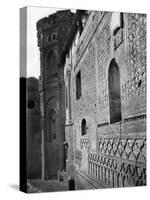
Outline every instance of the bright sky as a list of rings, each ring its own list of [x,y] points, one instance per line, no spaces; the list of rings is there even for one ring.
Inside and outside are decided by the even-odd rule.
[[[27,77],[33,76],[37,78],[39,77],[40,73],[40,54],[39,49],[37,46],[37,38],[36,23],[38,20],[44,17],[46,17],[51,14],[57,11],[58,10],[64,10],[62,9],[53,8],[39,7],[28,7],[27,14]]]

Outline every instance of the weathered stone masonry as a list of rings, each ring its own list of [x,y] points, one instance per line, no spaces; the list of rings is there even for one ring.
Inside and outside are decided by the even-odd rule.
[[[67,39],[69,33],[73,18],[74,14],[69,10],[59,11],[48,17],[42,19],[37,22],[38,40],[38,45],[40,49],[41,68],[40,83],[41,109],[42,121],[43,125],[41,131],[44,138],[42,142],[43,146],[43,152],[42,156],[43,160],[43,175],[45,179],[50,179],[57,178],[58,172],[65,169],[65,157],[64,152],[65,130],[64,128],[65,124],[65,105],[64,70],[64,66],[61,58],[62,58],[63,47]]]

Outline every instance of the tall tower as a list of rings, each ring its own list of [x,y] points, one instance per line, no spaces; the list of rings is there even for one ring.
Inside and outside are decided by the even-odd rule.
[[[74,15],[69,9],[64,11],[59,11],[49,16],[42,19],[37,22],[37,26],[38,46],[40,50],[41,71],[40,78],[40,100],[41,110],[42,124],[41,128],[42,138],[42,173],[44,179],[53,179],[57,178],[58,171],[65,168],[64,150],[65,130],[65,99],[64,76],[64,65],[62,61],[63,46],[64,46],[70,31]]]

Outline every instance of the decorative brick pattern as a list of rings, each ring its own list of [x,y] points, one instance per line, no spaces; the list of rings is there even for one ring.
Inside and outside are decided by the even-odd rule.
[[[88,159],[89,163],[88,173],[93,176],[100,181],[105,184],[109,187],[122,187],[131,186],[146,185],[146,169],[144,165],[142,166],[133,164],[135,163],[130,163],[124,160],[119,160],[114,157],[108,157],[105,155],[89,154],[89,155]]]
[[[143,115],[135,116],[124,119],[125,122],[130,122],[139,120],[143,120],[146,119],[146,114]]]
[[[103,110],[108,104],[108,96],[107,85],[107,81],[105,80],[106,76],[106,68],[105,70],[106,63],[110,55],[110,41],[111,37],[110,32],[110,27],[108,23],[96,39],[97,43],[97,55],[98,71],[98,75],[99,83],[98,81],[99,95],[98,99],[99,103],[99,111]]]
[[[99,182],[103,183],[105,187],[120,187],[142,185],[146,185],[146,103],[145,99],[146,81],[146,15],[138,14],[123,13],[123,28],[118,29],[115,36],[111,31],[112,25],[111,16],[112,12],[98,13],[92,11],[86,23],[76,48],[75,55],[77,59],[73,63],[71,71],[71,87],[72,94],[71,98],[72,112],[72,118],[74,133],[72,136],[74,141],[75,168],[76,171],[88,172],[88,176]],[[110,120],[109,89],[109,68],[111,61],[115,61],[119,69],[120,78],[116,81],[116,85],[120,83],[120,87],[116,87],[112,84],[114,89],[113,93],[114,96],[119,94],[120,98],[113,98],[114,102],[119,99],[121,102],[120,117],[118,121],[113,122]],[[75,78],[79,70],[81,71],[81,97],[77,100],[75,95],[76,91],[75,82]],[[81,123],[83,118],[87,119],[88,134],[83,136],[81,133]],[[119,93],[115,92],[118,88]]]
[[[98,153],[100,154],[104,154],[120,158],[125,159],[136,162],[140,162],[145,163],[146,161],[146,138],[139,138],[135,137],[137,138],[121,138],[123,139],[117,138],[99,138],[98,145]]]
[[[100,127],[98,128],[103,127],[110,125],[109,124],[109,122],[104,122],[106,123],[98,124],[97,127]]]
[[[81,138],[80,142],[81,150],[83,148],[88,149],[89,147],[89,142],[88,138]]]
[[[95,47],[94,43],[91,43],[87,52],[84,58],[82,58],[80,63],[79,66],[79,70],[81,67],[81,92],[82,94],[80,99],[76,101],[75,102],[75,114],[78,119],[79,115],[79,111],[80,112],[82,108],[82,110],[88,109],[88,113],[91,108],[91,112],[93,112],[93,107],[92,107],[96,102],[96,79],[95,62],[95,58],[96,60],[95,53]],[[74,99],[75,97],[75,92],[74,94]]]
[[[91,15],[92,19],[88,21],[91,22],[86,27],[83,32],[81,36],[81,38],[77,48],[77,59],[79,60],[83,53],[86,47],[87,47],[90,40],[94,32],[97,27],[99,21],[100,21],[104,14],[104,12],[93,12],[93,13],[92,17]]]
[[[146,185],[146,138],[121,138],[123,139],[117,138],[99,138],[98,145],[98,154],[89,154],[89,159],[88,157],[89,165],[89,174],[90,174],[104,183],[112,187],[137,186],[135,185]]]
[[[105,69],[105,65],[109,57],[110,51],[110,38],[111,40],[110,28],[109,24],[107,24],[102,31],[98,36],[96,39],[97,43],[97,50],[98,56],[97,54],[98,68],[99,72],[98,73],[99,81],[103,80],[106,76]]]
[[[127,80],[125,84],[122,85],[123,99],[126,100],[132,97],[133,96],[138,96],[144,93],[145,93],[146,81],[146,16],[142,14],[129,14],[127,15],[128,23],[128,68],[129,80]]]

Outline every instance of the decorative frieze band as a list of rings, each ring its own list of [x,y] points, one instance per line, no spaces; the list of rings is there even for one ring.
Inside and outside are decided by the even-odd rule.
[[[120,138],[116,137],[118,138],[99,138],[98,143],[98,153],[101,154],[107,155],[123,159],[128,160],[135,162],[145,163],[146,161],[146,139],[145,137],[133,138]]]
[[[135,116],[127,118],[124,119],[125,122],[129,122],[134,121],[146,119],[146,114],[142,114],[144,115]]]
[[[97,127],[102,127],[110,125],[109,124],[109,122],[104,122],[106,123],[98,124]]]
[[[89,141],[88,138],[81,138],[80,143],[81,149],[84,148],[88,149],[89,145]]]
[[[140,120],[145,120],[146,118],[146,114],[141,114],[143,115],[134,116],[126,118],[123,120],[125,122],[130,122]],[[98,128],[105,127],[109,125],[109,122],[105,122],[97,125]],[[121,122],[122,122],[123,121],[121,121]]]

